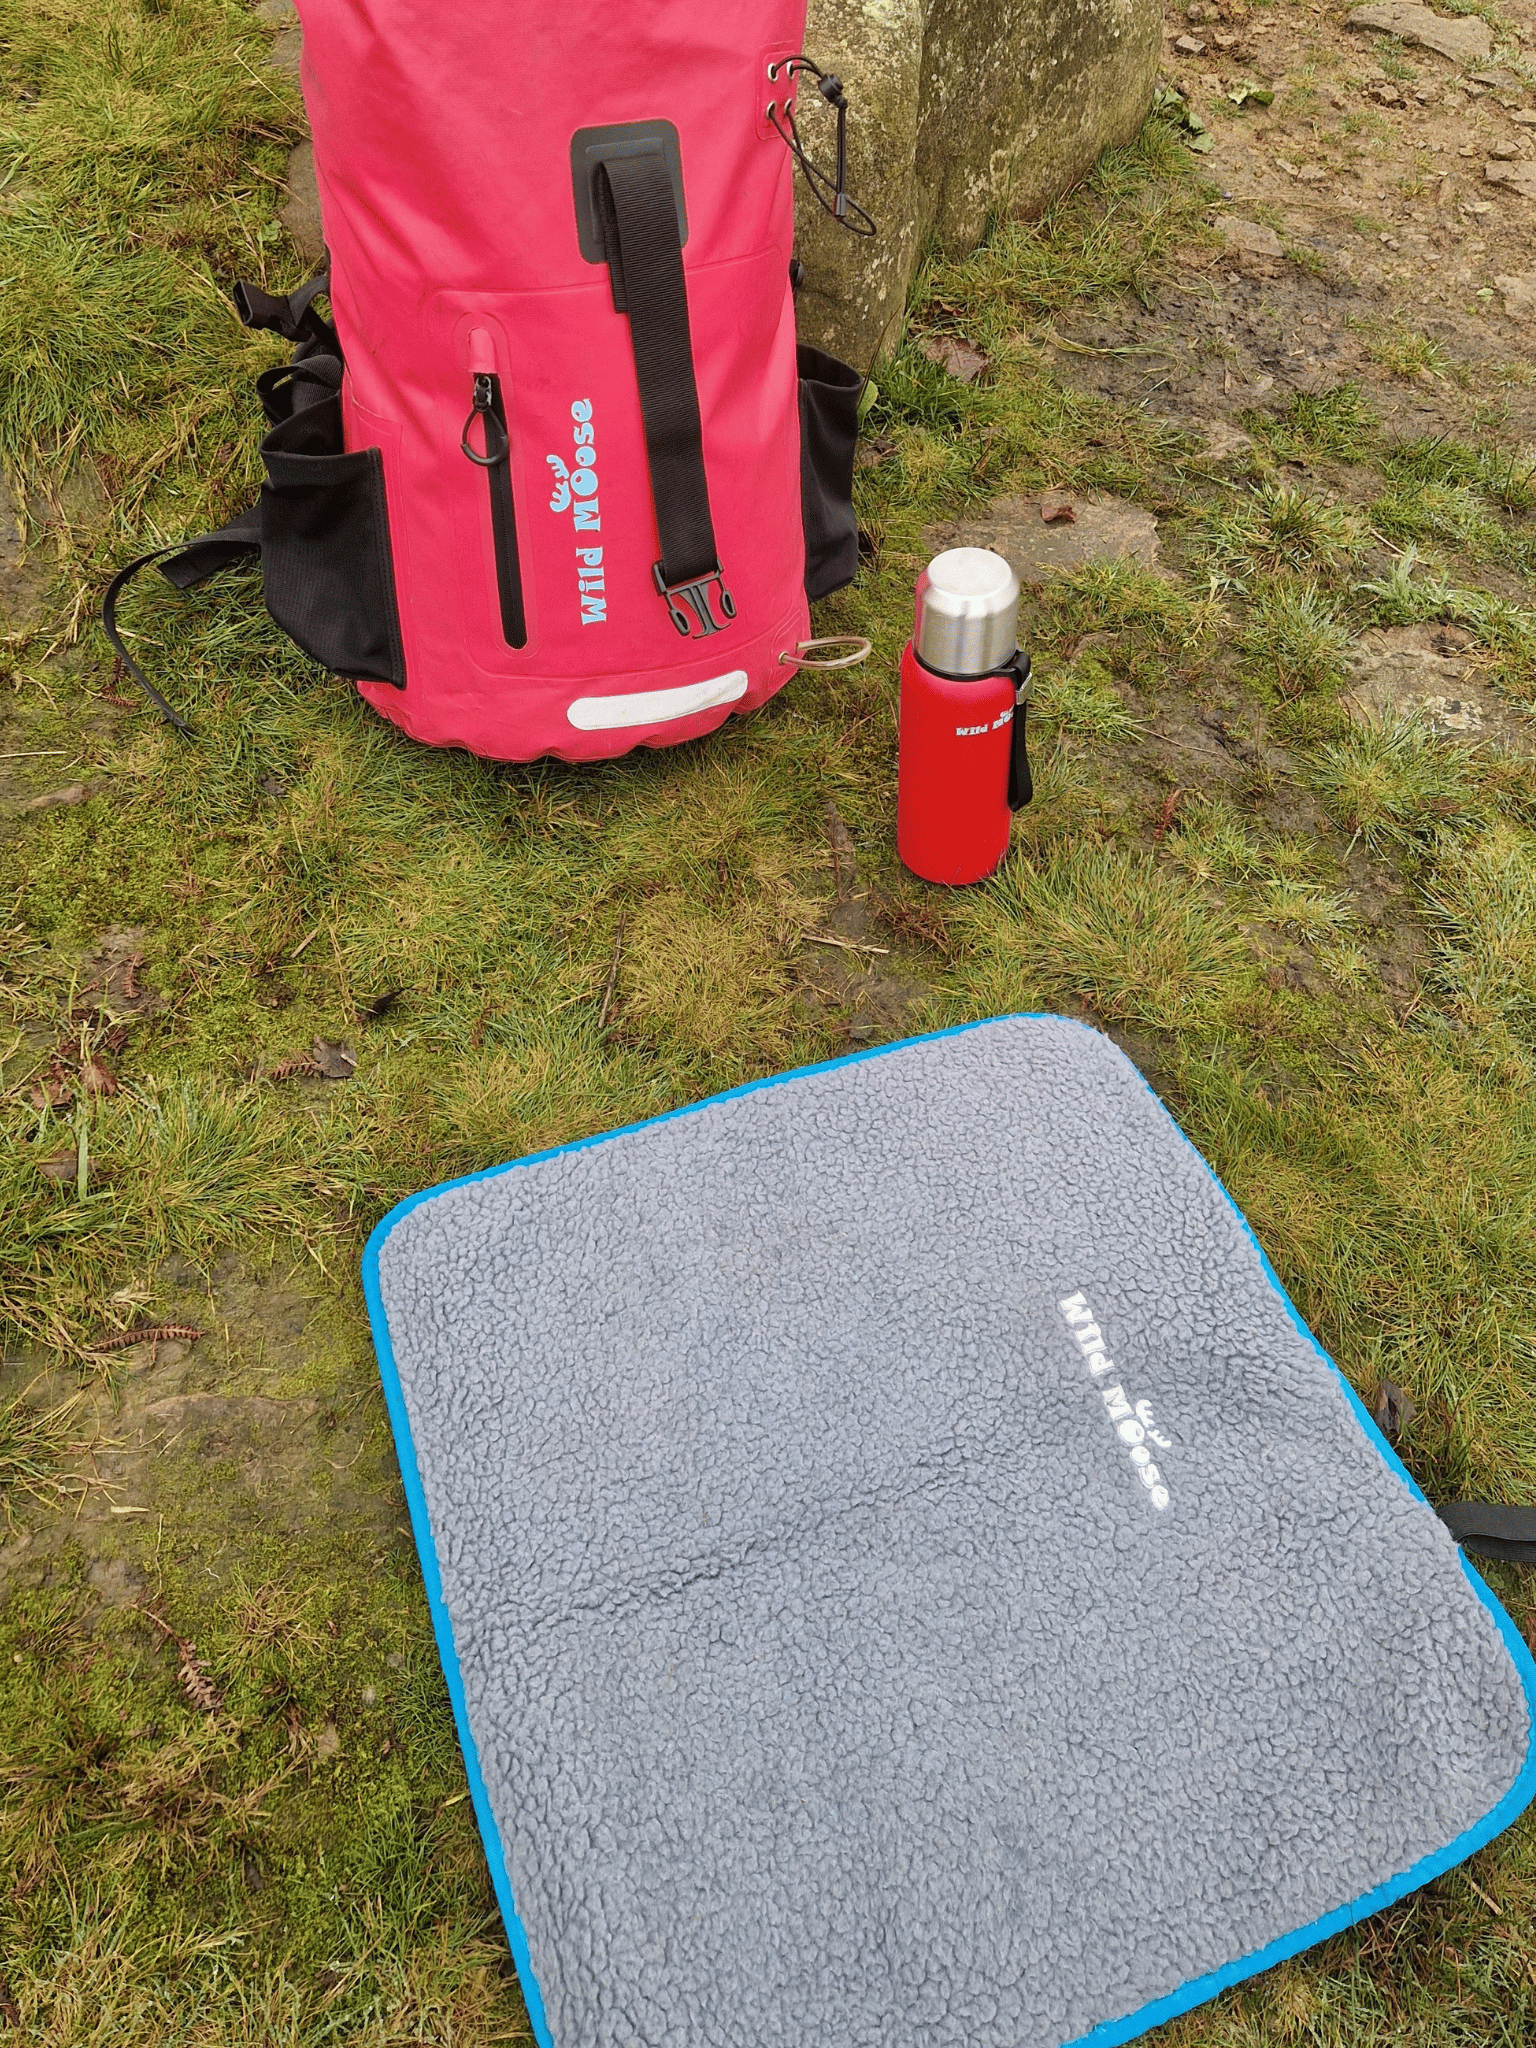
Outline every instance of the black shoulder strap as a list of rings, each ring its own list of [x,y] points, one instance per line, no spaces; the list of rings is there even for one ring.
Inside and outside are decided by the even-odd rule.
[[[192,726],[161,695],[125,646],[115,620],[119,595],[140,570],[158,561],[161,574],[178,589],[188,589],[246,556],[260,552],[260,508],[258,502],[225,527],[187,543],[178,543],[150,552],[129,563],[116,573],[103,596],[101,617],[105,635],[125,670],[133,676],[162,717],[186,737],[194,737]]]
[[[1441,1509],[1440,1516],[1459,1545],[1479,1555],[1507,1561],[1536,1563],[1536,1509],[1457,1501]]]
[[[169,551],[169,558],[160,562],[160,574],[177,589],[189,589],[260,548],[260,505],[258,501],[224,527]]]
[[[596,194],[616,311],[628,313],[661,555],[652,572],[677,631],[701,636],[723,630],[710,605],[710,584],[715,585],[725,619],[735,618],[735,604],[722,579],[710,507],[676,205],[667,161],[660,153],[610,158],[598,166]]]

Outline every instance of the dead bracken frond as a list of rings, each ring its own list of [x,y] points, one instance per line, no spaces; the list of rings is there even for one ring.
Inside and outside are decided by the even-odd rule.
[[[167,1323],[136,1327],[132,1329],[104,1334],[89,1341],[84,1348],[90,1354],[104,1354],[146,1343],[156,1344],[169,1341],[198,1342],[204,1334],[200,1328],[184,1324]]]
[[[221,1700],[192,1641],[182,1636],[152,1608],[145,1606],[139,1610],[174,1646],[178,1657],[177,1673],[178,1679],[189,1700],[202,1712],[212,1714],[219,1712]]]

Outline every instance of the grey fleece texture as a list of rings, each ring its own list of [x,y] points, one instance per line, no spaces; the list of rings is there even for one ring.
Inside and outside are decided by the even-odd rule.
[[[788,1080],[430,1197],[394,1225],[380,1251],[380,1284],[479,1759],[556,2047],[1054,2048],[1310,1923],[1442,1850],[1491,1810],[1522,1770],[1530,1727],[1521,1677],[1443,1527],[1388,1466],[1266,1274],[1238,1216],[1131,1066],[1107,1040],[1068,1020],[1009,1019]]]

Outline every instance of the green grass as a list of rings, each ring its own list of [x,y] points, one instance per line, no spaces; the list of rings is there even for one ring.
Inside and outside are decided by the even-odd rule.
[[[867,670],[796,677],[768,710],[697,745],[591,768],[507,767],[412,747],[270,626],[244,573],[179,596],[146,578],[123,607],[135,646],[196,718],[197,747],[101,697],[111,665],[89,619],[109,564],[234,511],[255,484],[253,375],[280,353],[226,310],[233,276],[281,287],[300,273],[272,209],[298,111],[290,85],[261,71],[267,35],[238,0],[0,0],[0,275],[22,282],[0,300],[0,458],[27,500],[50,603],[0,646],[2,788],[20,799],[82,781],[86,802],[0,818],[0,1305],[15,1363],[0,1381],[0,1543],[19,1531],[0,1624],[0,2013],[47,2047],[466,2044],[527,2037],[474,1825],[399,1493],[355,1274],[365,1232],[404,1193],[852,1045],[856,997],[827,996],[808,960],[834,898],[828,804],[851,842],[880,967],[915,990],[904,1029],[1013,1009],[1068,1008],[1130,1037],[1177,1115],[1243,1204],[1298,1305],[1363,1392],[1388,1374],[1419,1406],[1406,1456],[1428,1491],[1536,1497],[1527,1384],[1536,1353],[1536,771],[1521,757],[1448,749],[1417,726],[1351,727],[1338,687],[1362,626],[1454,622],[1509,699],[1536,703],[1536,612],[1477,581],[1480,561],[1517,576],[1529,542],[1529,471],[1500,443],[1388,445],[1358,383],[1255,417],[1256,475],[1238,490],[1205,476],[1174,427],[1061,382],[1054,325],[1092,305],[1116,312],[1180,283],[1212,201],[1184,144],[1159,122],[1034,224],[1002,222],[975,256],[925,270],[912,299],[913,333],[962,332],[988,355],[987,376],[963,387],[907,344],[882,368],[858,490],[867,564],[817,623],[875,641]],[[1160,516],[1165,566],[1094,565],[1031,598],[1037,797],[996,880],[964,895],[925,889],[894,862],[895,685],[925,528],[999,495],[1058,484],[1125,493]],[[1459,1874],[1164,2031],[1181,2046],[1526,2042],[1536,2027],[1536,1855],[1527,1825],[1492,1846]],[[159,1458],[130,1462],[117,1414],[151,1366],[91,1344],[203,1304],[194,1385],[298,1404],[304,1460],[222,1447],[188,1427]],[[1362,569],[1366,519],[1268,474],[1278,460],[1359,467],[1396,560]],[[319,1037],[357,1050],[350,1082],[272,1078]],[[1196,739],[1199,787],[1177,788],[1162,732],[1181,721]],[[1489,1572],[1528,1631],[1533,1603],[1515,1571]],[[138,953],[138,998],[105,971]],[[119,1087],[82,1094],[91,1057]]]
[[[1134,739],[1140,726],[1127,708],[1105,665],[1091,656],[1083,656],[1064,667],[1040,673],[1033,679],[1030,717],[1047,731],[1054,730],[1106,745]]]
[[[1402,324],[1368,321],[1359,323],[1367,353],[1394,377],[1409,381],[1423,374],[1444,375],[1452,364],[1442,343]]]
[[[0,1509],[9,1527],[14,1527],[12,1504],[26,1497],[52,1505],[77,1497],[81,1489],[67,1469],[72,1455],[83,1448],[75,1422],[79,1401],[78,1395],[45,1410],[21,1393],[0,1405]]]
[[[1501,818],[1469,843],[1455,847],[1439,865],[1429,900],[1438,920],[1442,953],[1436,982],[1465,1024],[1485,1032],[1503,1025],[1530,1050],[1536,1053],[1536,837]]]
[[[1377,528],[1393,540],[1444,545],[1458,550],[1472,564],[1498,564],[1528,576],[1536,571],[1536,523],[1529,517],[1536,508],[1536,461],[1529,451],[1487,441],[1474,446],[1444,436],[1399,442],[1385,452],[1380,465],[1389,487],[1371,508]]]
[[[9,1711],[0,1778],[10,1902],[4,1967],[10,1996],[50,2043],[166,2042],[190,2038],[234,2044],[525,2039],[464,1807],[465,1787],[441,1678],[417,1617],[418,1597],[398,1551],[340,1590],[334,1566],[308,1591],[293,1591],[289,1558],[281,1582],[234,1582],[217,1610],[198,1617],[193,1654],[213,1711],[189,1697],[180,1649],[145,1611],[88,1623],[89,1597],[78,1585],[12,1598],[0,1624]],[[195,1613],[189,1587],[173,1580],[151,1611]],[[33,1981],[45,1959],[53,1976]]]
[[[1322,457],[1348,462],[1358,461],[1373,452],[1380,415],[1357,382],[1348,382],[1323,393],[1295,393],[1282,414],[1255,413],[1244,417],[1277,460],[1313,460]]]
[[[1123,848],[1084,843],[1065,847],[1043,864],[1018,860],[960,913],[973,953],[958,981],[963,1015],[1000,1014],[1023,1009],[1043,994],[1052,1007],[1086,1008],[1096,1017],[1171,1030],[1208,1025],[1246,988],[1247,964],[1236,926],[1207,896],[1168,867]]]
[[[1376,850],[1418,850],[1433,846],[1441,836],[1480,821],[1487,815],[1486,801],[1454,752],[1437,741],[1423,722],[1406,718],[1355,729],[1345,739],[1321,749],[1312,765],[1311,782],[1341,826]]]
[[[1313,836],[1255,831],[1240,813],[1225,803],[1198,798],[1181,809],[1167,847],[1172,860],[1199,884],[1224,884],[1227,903],[1250,917],[1315,946],[1336,965],[1346,956],[1354,962],[1357,950],[1351,944],[1360,922],[1348,891],[1327,885],[1328,858]]]
[[[1362,550],[1366,539],[1358,519],[1341,507],[1326,504],[1289,486],[1262,479],[1252,492],[1237,487],[1209,520],[1200,539],[1207,570],[1216,586],[1245,591],[1257,576],[1326,574]]]
[[[1337,606],[1316,584],[1276,583],[1258,593],[1238,639],[1250,676],[1280,699],[1293,699],[1310,692],[1331,689],[1341,681],[1350,637]]]

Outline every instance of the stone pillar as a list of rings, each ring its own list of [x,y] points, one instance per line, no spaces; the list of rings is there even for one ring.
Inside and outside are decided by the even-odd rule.
[[[892,316],[900,308],[919,253],[930,239],[952,254],[975,246],[996,209],[1034,216],[1085,173],[1103,147],[1132,140],[1150,104],[1161,44],[1162,12],[1151,0],[809,0],[807,52],[843,78],[850,95],[850,187],[882,229],[875,243],[857,242],[825,218],[802,188],[797,200],[797,242],[808,273],[799,308],[801,337],[863,366],[900,331]],[[831,121],[807,98],[802,130],[814,160],[830,164]]]

